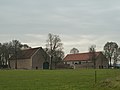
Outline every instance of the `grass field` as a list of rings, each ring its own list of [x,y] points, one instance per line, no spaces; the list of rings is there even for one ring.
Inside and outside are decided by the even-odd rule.
[[[120,70],[112,70],[108,69],[102,70],[96,70],[97,72],[97,82],[95,85],[95,75],[94,77],[95,70],[91,69],[81,69],[77,70],[0,70],[0,90],[120,90]]]

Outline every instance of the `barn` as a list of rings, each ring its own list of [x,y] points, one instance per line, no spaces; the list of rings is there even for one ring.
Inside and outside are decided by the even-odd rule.
[[[10,60],[9,58],[10,63],[10,67],[11,69],[15,69],[17,66],[17,69],[49,69],[49,65],[50,61],[49,63],[50,60],[49,55],[44,51],[42,47],[37,47],[39,48],[33,48],[22,50],[21,51],[18,55],[17,53],[17,57],[16,59],[15,55],[11,56]]]
[[[66,55],[66,57],[64,59],[64,63],[71,66],[71,67],[76,68],[108,68],[109,64],[109,61],[108,60],[102,52],[95,52],[95,58],[93,61],[91,57],[92,54],[89,52],[86,53],[82,53],[74,54],[70,54]]]

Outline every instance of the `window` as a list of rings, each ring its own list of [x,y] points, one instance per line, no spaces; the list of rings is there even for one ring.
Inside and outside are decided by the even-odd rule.
[[[85,64],[87,62],[85,61],[81,61],[81,64]]]
[[[79,64],[81,64],[81,61],[79,61]]]
[[[77,62],[74,64],[79,64]]]

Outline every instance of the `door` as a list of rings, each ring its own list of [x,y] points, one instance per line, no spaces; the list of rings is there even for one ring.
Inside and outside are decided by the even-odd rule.
[[[49,69],[49,63],[48,62],[44,62],[43,65],[43,69]]]

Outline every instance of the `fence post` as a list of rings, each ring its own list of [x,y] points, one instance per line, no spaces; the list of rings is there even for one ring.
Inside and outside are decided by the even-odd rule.
[[[95,69],[95,76],[94,74],[95,78],[95,85],[97,81],[97,71]]]

